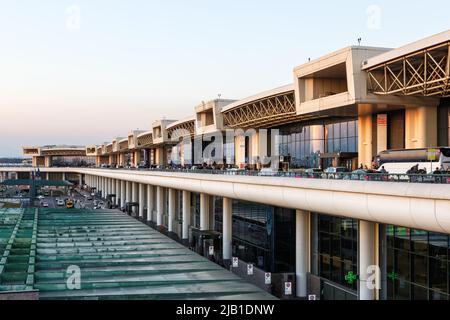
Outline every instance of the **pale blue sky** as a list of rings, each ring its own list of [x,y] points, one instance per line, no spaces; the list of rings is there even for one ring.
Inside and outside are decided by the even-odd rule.
[[[239,99],[269,89],[292,82],[292,69],[305,61],[352,44],[357,44],[357,38],[362,36],[362,45],[394,47],[449,29],[450,2],[445,1],[300,1],[230,0],[226,1],[186,0],[153,1],[149,0],[0,0],[0,156],[21,156],[20,146],[64,143],[83,144],[100,143],[126,134],[132,129],[149,129],[152,121],[163,117],[180,119],[193,114],[194,107],[202,101],[215,98],[219,92],[223,98]],[[76,20],[76,9],[80,14]]]

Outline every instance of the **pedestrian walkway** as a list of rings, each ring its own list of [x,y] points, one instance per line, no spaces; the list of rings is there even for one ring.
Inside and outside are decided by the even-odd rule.
[[[0,254],[4,255],[6,244],[12,243],[16,251],[5,260],[6,272],[0,274],[0,292],[15,290],[39,290],[39,299],[260,299],[276,299],[233,274],[129,216],[118,211],[107,210],[59,209],[31,209],[11,211],[3,209],[0,213],[0,221],[5,222],[0,225]]]

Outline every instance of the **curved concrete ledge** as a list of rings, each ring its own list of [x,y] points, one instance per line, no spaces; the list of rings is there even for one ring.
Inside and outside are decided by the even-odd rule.
[[[308,179],[292,178],[221,175],[163,172],[71,168],[47,168],[42,171],[55,172],[61,171],[86,174],[189,191],[213,195],[288,208],[297,209],[382,223],[391,224],[443,233],[450,233],[450,185],[440,184],[424,184],[389,182],[333,180]]]

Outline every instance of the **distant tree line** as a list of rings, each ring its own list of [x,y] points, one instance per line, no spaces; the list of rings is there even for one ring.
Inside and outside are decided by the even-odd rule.
[[[21,163],[25,160],[31,160],[27,158],[0,158],[0,163],[4,164],[7,163],[11,164],[12,163]]]

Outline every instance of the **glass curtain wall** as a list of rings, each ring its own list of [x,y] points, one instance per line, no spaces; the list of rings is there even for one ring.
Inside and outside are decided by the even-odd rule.
[[[385,240],[386,245],[384,249],[385,259],[384,273],[383,277],[385,281],[385,298],[392,300],[448,300],[450,297],[450,281],[449,277],[450,265],[450,243],[449,235],[442,234],[406,228],[397,226],[388,225],[384,226]]]
[[[328,216],[319,214],[312,214],[312,270],[313,274],[348,289],[352,290],[356,292],[357,288],[357,282],[348,280],[348,276],[352,274],[356,275],[358,271],[357,267],[358,231],[358,221],[354,219]]]
[[[280,134],[276,141],[277,147],[281,156],[286,156],[291,158],[291,168],[317,168],[321,166],[320,159],[320,154],[345,152],[354,153],[358,152],[358,125],[356,119],[341,121],[332,121],[310,124],[297,124],[280,127]]]

